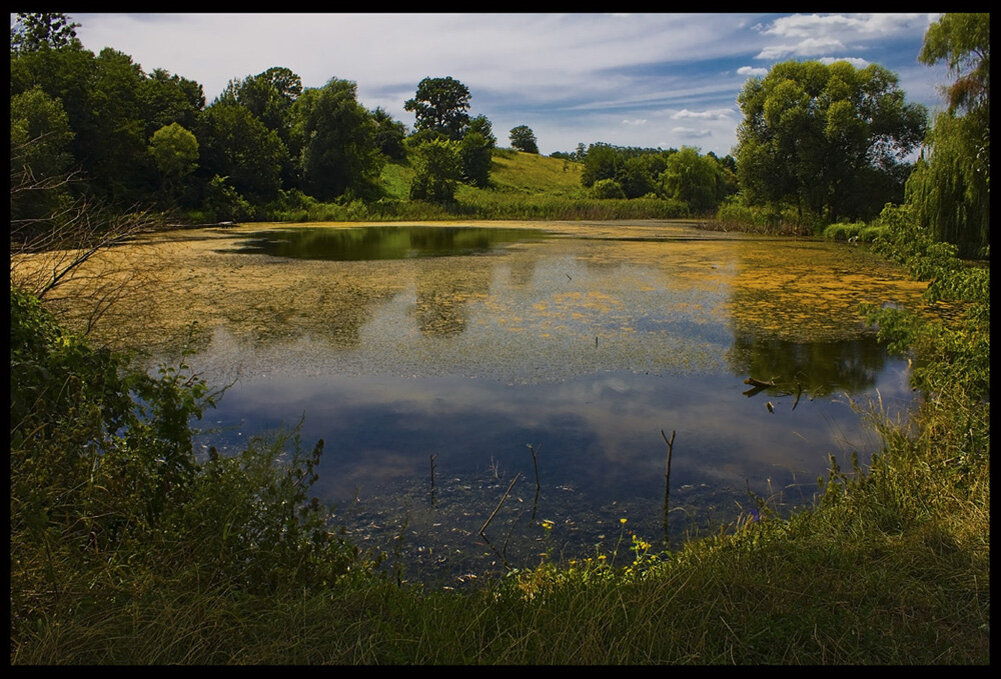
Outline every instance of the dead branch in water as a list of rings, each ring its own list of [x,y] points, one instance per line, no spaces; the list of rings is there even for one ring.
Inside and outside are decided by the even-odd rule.
[[[478,532],[480,536],[486,539],[485,530],[499,511],[509,495],[515,484],[519,479],[522,472],[518,472],[511,482],[507,490],[496,507]]]

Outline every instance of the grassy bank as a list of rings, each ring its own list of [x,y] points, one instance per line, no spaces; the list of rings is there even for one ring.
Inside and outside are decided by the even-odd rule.
[[[989,664],[989,269],[968,267],[914,229],[906,214],[890,211],[878,247],[930,284],[929,300],[947,300],[955,310],[945,321],[876,308],[868,312],[886,341],[913,358],[915,383],[926,397],[910,422],[889,421],[876,404],[857,404],[886,443],[865,474],[844,473],[833,464],[818,506],[784,520],[761,506],[761,520],[730,527],[672,553],[659,552],[623,526],[620,548],[580,562],[557,564],[543,556],[538,567],[460,593],[400,585],[377,562],[326,529],[321,508],[310,502],[309,488],[322,446],[288,436],[254,442],[237,458],[192,459],[187,418],[211,406],[211,392],[180,365],[152,380],[126,373],[124,363],[63,331],[33,300],[11,293],[11,662],[15,664],[640,664]]]

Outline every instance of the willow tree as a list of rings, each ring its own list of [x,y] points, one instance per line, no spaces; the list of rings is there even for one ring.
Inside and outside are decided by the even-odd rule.
[[[764,78],[749,78],[737,100],[745,117],[738,128],[738,178],[745,200],[751,204],[790,205],[828,220],[874,216],[886,201],[902,197],[904,169],[901,162],[919,145],[926,130],[926,112],[923,106],[905,103],[896,74],[874,63],[860,70],[844,60],[831,64],[789,61],[775,65]]]
[[[977,256],[989,250],[990,199],[989,194],[990,145],[989,85],[989,14],[947,14],[928,28],[919,60],[930,65],[945,61],[956,79],[945,91],[947,108],[936,117],[934,125],[926,140],[927,154],[918,164],[907,184],[907,200],[914,208],[919,223],[930,230],[936,239],[956,244],[961,256]]]

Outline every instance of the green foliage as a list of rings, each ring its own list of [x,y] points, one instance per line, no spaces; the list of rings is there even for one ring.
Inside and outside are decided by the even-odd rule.
[[[415,113],[415,131],[431,131],[442,135],[451,140],[458,140],[462,137],[469,122],[470,94],[469,89],[451,76],[434,78],[430,77],[420,80],[414,98],[407,100],[404,105],[405,110]]]
[[[15,22],[11,27],[11,54],[18,54],[46,49],[79,48],[80,42],[76,35],[75,29],[81,25],[70,21],[66,14],[58,13],[17,13]]]
[[[405,144],[406,130],[402,122],[393,120],[389,113],[378,107],[371,112],[372,118],[376,125],[374,141],[380,152],[392,161],[403,161],[406,156],[406,148]]]
[[[462,138],[459,147],[459,152],[462,176],[465,182],[478,187],[485,187],[489,185],[491,164],[492,164],[491,144],[481,133],[470,131]]]
[[[217,103],[207,108],[201,116],[197,137],[200,149],[200,174],[210,178],[216,176],[226,177],[228,182],[237,192],[252,199],[268,199],[276,196],[281,186],[282,167],[287,161],[287,151],[276,132],[270,130],[245,107],[231,104]]]
[[[371,115],[356,100],[356,83],[334,78],[321,88],[305,90],[295,103],[292,112],[294,122],[292,133],[293,147],[300,150],[303,189],[319,200],[331,200],[346,194],[352,198],[376,197],[378,193],[377,181],[385,157],[380,151],[376,141],[377,126]]]
[[[42,218],[59,211],[59,205],[69,202],[71,193],[65,181],[72,172],[73,157],[70,148],[75,135],[70,127],[68,118],[59,100],[52,99],[39,86],[11,97],[11,218],[16,221]]]
[[[199,156],[197,140],[193,134],[177,123],[172,123],[157,130],[152,137],[149,149],[157,167],[167,180],[176,180],[194,171]]]
[[[697,149],[684,146],[681,150],[667,158],[665,169],[659,176],[665,195],[688,204],[694,213],[704,214],[717,208],[728,190],[726,173],[713,156],[700,156]]]
[[[617,181],[610,178],[596,180],[591,187],[592,194],[595,198],[602,199],[625,199],[626,195],[621,184]]]
[[[948,13],[930,25],[926,33],[919,60],[930,65],[946,61],[957,80],[946,90],[951,113],[960,108],[971,112],[989,105],[989,81],[990,15],[986,13]],[[984,119],[989,120],[989,111]]]
[[[228,178],[215,175],[208,183],[205,189],[201,207],[209,217],[210,221],[239,221],[252,218],[255,214],[254,207],[228,182]]]
[[[482,115],[478,115],[470,119],[466,134],[475,133],[482,135],[490,149],[495,149],[497,140],[492,131],[492,124],[486,116]]]
[[[929,64],[946,61],[957,78],[947,91],[949,109],[936,117],[934,127],[926,140],[930,154],[919,162],[906,187],[908,203],[914,207],[916,220],[932,229],[935,239],[955,244],[963,257],[985,257],[989,254],[990,232],[990,207],[989,14],[947,14],[928,28],[920,59]]]
[[[536,138],[533,131],[527,126],[523,125],[519,125],[510,130],[510,140],[512,148],[522,152],[538,154],[539,152]]]
[[[438,204],[449,203],[454,200],[457,183],[462,178],[462,161],[459,154],[459,147],[457,143],[438,139],[433,139],[417,146],[414,151],[413,163],[415,170],[415,175],[411,185],[410,196],[411,200],[423,200]]]
[[[887,205],[877,224],[885,229],[883,235],[875,240],[875,248],[887,257],[905,264],[917,279],[930,282],[924,296],[930,303],[944,303],[959,310],[958,318],[948,325],[929,320],[904,309],[866,307],[868,318],[879,326],[879,335],[897,352],[913,351],[920,361],[914,372],[915,384],[929,393],[952,392],[957,384],[973,399],[989,399],[990,352],[989,347],[989,306],[990,268],[971,267],[956,258],[956,247],[936,240],[931,231],[917,220],[911,207]]]
[[[847,62],[823,63],[790,61],[774,65],[766,77],[749,79],[737,99],[745,116],[738,128],[737,164],[740,189],[749,205],[792,203],[801,213],[810,212],[832,223],[843,217],[871,217],[887,201],[893,199],[903,173],[897,169],[900,161],[916,147],[925,131],[925,108],[905,102],[896,75],[875,63],[858,70]],[[883,185],[881,195],[870,196],[874,185]]]
[[[162,367],[156,376],[130,370],[122,357],[97,349],[62,329],[34,298],[12,287],[10,308],[11,574],[12,644],[23,643],[41,623],[52,624],[109,601],[125,601],[152,586],[220,592],[270,593],[333,586],[350,568],[361,566],[357,552],[328,528],[325,510],[308,495],[322,451],[322,441],[304,455],[294,435],[280,435],[271,443],[256,438],[242,454],[224,458],[211,450],[207,460],[198,460],[193,451],[191,422],[213,404],[215,395],[183,363],[175,368]]]

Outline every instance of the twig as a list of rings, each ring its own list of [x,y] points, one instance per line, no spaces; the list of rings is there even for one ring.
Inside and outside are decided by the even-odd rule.
[[[532,517],[533,521],[535,518],[540,491],[541,487],[537,462],[537,456],[535,448],[532,444],[526,444],[532,455],[534,469],[536,482],[536,489],[533,504]]]
[[[432,506],[435,506],[436,502],[435,487],[435,461],[438,454],[432,454],[430,457],[430,501]]]
[[[477,533],[485,539],[486,539],[485,531],[487,527],[491,522],[498,512],[510,493],[513,487],[520,477],[522,472],[518,472],[511,482],[507,490],[504,494],[497,506]]]
[[[672,429],[672,436],[668,439],[663,429],[661,431],[662,436],[668,446],[668,452],[666,464],[665,481],[665,488],[663,512],[663,523],[665,544],[669,545],[668,519],[669,513],[669,499],[670,479],[671,463],[673,452],[673,444],[675,439],[676,431]]]

